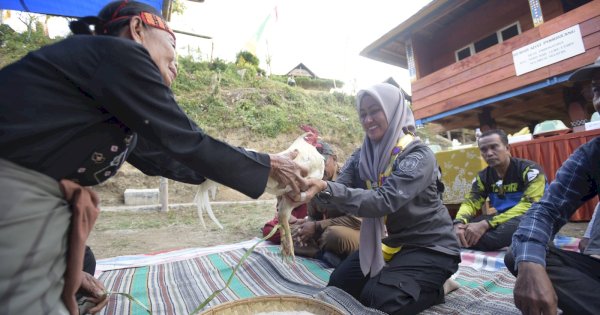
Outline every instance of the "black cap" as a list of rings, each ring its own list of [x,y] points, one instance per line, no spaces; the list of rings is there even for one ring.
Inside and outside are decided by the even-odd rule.
[[[580,68],[570,75],[569,80],[570,81],[581,81],[592,80],[596,72],[600,72],[600,56],[593,64]]]
[[[332,147],[327,142],[320,140],[318,140],[317,151],[327,160],[328,157],[335,154],[334,153]]]

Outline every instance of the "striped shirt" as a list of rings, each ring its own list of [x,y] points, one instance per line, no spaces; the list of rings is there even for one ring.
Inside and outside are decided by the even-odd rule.
[[[533,204],[527,213],[523,216],[519,227],[512,237],[512,249],[517,266],[520,261],[534,262],[545,266],[545,260],[547,245],[554,235],[568,220],[571,216],[583,203],[599,194],[600,190],[600,136],[579,148],[568,158],[557,172],[556,177],[540,201]],[[597,225],[600,220],[595,220]]]

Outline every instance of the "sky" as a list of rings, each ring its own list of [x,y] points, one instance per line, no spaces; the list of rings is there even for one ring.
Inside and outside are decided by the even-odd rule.
[[[359,56],[360,51],[414,14],[431,0],[305,0],[301,1],[269,0],[206,0],[202,3],[185,2],[186,10],[182,16],[173,15],[171,23],[173,28],[213,37],[211,41],[178,34],[178,44],[180,52],[200,50],[201,57],[206,61],[211,56],[233,61],[237,52],[251,47],[246,44],[254,38],[262,23],[270,16],[264,31],[256,46],[256,53],[261,62],[261,67],[269,72],[265,56],[271,55],[271,74],[285,74],[301,62],[319,77],[345,81],[347,90],[366,87],[384,80],[391,76],[406,90],[410,92],[410,84],[407,70]]]
[[[172,16],[170,24],[173,29],[209,36],[213,39],[203,39],[177,33],[177,45],[179,54],[191,54],[204,61],[216,57],[233,62],[237,53],[242,50],[251,50],[256,47],[255,52],[261,62],[260,66],[269,73],[284,75],[301,62],[320,78],[335,79],[346,82],[344,90],[351,92],[381,82],[391,76],[400,84],[402,88],[410,93],[410,83],[407,70],[359,56],[360,51],[414,14],[431,0],[305,0],[301,1],[279,0],[205,0],[201,3],[184,1],[186,8],[183,14]],[[64,18],[52,18],[49,23],[50,35],[65,35],[69,32]],[[264,23],[264,30],[256,42],[256,36]],[[271,69],[266,63],[267,56],[271,56]],[[20,22],[13,17],[12,25],[19,26]]]

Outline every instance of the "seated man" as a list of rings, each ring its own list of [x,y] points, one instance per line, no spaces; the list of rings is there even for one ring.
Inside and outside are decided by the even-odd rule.
[[[600,300],[597,295],[600,290],[600,220],[593,220],[590,240],[583,253],[560,250],[548,245],[552,238],[582,204],[600,193],[600,137],[596,137],[576,150],[562,165],[557,172],[556,177],[541,200],[533,205],[523,218],[513,237],[512,250],[505,257],[505,263],[509,270],[517,276],[514,291],[515,306],[527,314],[557,314],[557,305],[562,309],[564,314],[600,314]],[[596,111],[600,113],[600,57],[594,64],[578,70],[570,77],[570,81],[592,80],[593,105]]]
[[[307,208],[307,204],[303,204],[293,209],[290,218],[289,223],[292,224],[296,222],[298,218],[302,218],[306,217],[308,213]],[[262,229],[263,236],[266,237],[274,228],[278,223],[277,213],[274,218],[266,223],[265,224]],[[269,238],[267,240],[280,245],[281,239],[280,231],[278,230]]]
[[[297,255],[321,259],[333,267],[337,267],[338,264],[350,254],[358,249],[359,245],[360,229],[361,222],[359,218],[331,209],[320,206],[315,202],[311,202],[308,209],[308,218],[297,220],[294,224],[294,239],[296,240],[294,250]]]
[[[329,144],[321,140],[318,140],[316,145],[317,151],[322,154],[325,161],[325,168],[323,178],[325,180],[332,180],[337,172],[337,158]],[[308,215],[307,204],[302,204],[292,210],[289,222],[290,224],[294,224],[299,219],[304,219]],[[279,222],[276,214],[275,218],[267,222],[262,229],[263,236],[267,236]],[[280,241],[280,232],[278,231],[273,235],[268,240],[279,245]]]
[[[290,86],[296,86],[296,82],[293,76],[288,76],[287,83]]]
[[[540,166],[529,160],[510,157],[508,139],[506,133],[501,130],[491,130],[483,133],[478,140],[478,145],[482,156],[489,166],[480,172],[473,181],[471,192],[467,195],[459,210],[454,221],[454,230],[462,247],[485,251],[497,250],[510,245],[512,235],[519,224],[521,217],[529,208],[533,202],[539,201],[545,191],[546,179]],[[491,205],[498,212],[494,215],[481,215],[475,218],[475,214],[483,205],[489,196]]]

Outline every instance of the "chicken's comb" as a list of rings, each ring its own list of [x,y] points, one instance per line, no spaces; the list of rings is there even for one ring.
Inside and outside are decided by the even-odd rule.
[[[305,132],[309,132],[317,136],[319,135],[319,133],[317,129],[309,125],[301,125],[300,128]]]

